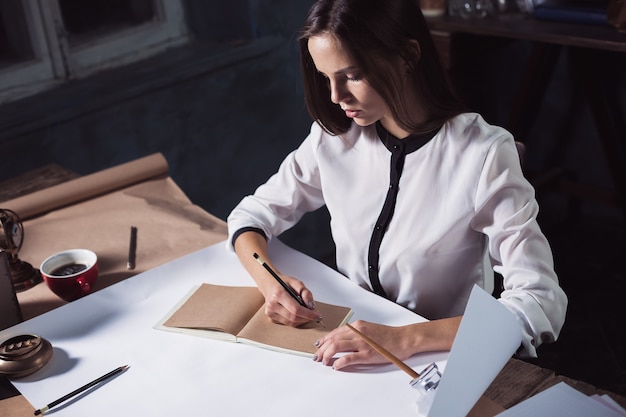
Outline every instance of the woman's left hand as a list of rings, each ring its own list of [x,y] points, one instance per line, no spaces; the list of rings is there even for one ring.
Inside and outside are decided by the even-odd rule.
[[[313,359],[326,365],[332,365],[334,369],[340,369],[352,365],[385,363],[389,361],[377,352],[352,330],[345,325],[334,330],[324,337],[316,342],[318,349]],[[383,346],[402,361],[413,353],[404,347],[400,337],[401,328],[372,323],[360,320],[355,322],[352,326]],[[338,353],[347,353],[348,353],[333,361],[333,357]]]
[[[444,350],[450,350],[461,320],[461,316],[457,317],[407,325],[396,327],[373,323],[361,320],[354,322],[352,326],[370,338],[390,352],[400,360],[404,360],[414,354],[422,352]],[[314,360],[331,366],[336,370],[354,365],[388,363],[387,359],[377,352],[355,332],[346,326],[343,326],[334,330],[316,342],[318,349],[314,356]],[[346,353],[335,359],[338,353]]]

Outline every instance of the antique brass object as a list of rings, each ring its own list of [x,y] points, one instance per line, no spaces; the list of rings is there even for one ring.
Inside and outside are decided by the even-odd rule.
[[[0,250],[7,252],[9,255],[9,260],[11,275],[13,286],[16,292],[27,290],[42,281],[42,277],[38,270],[28,263],[19,259],[18,254],[22,246],[24,238],[24,229],[21,221],[19,217],[14,211],[7,209],[0,209]]]

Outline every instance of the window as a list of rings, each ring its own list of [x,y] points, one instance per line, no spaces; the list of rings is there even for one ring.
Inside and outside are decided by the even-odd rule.
[[[140,60],[170,47],[182,44],[188,40],[183,7],[180,0],[2,0],[0,4],[0,102],[5,102],[36,93],[66,80],[84,77],[104,69],[126,64]]]
[[[39,90],[49,84],[54,77],[54,73],[41,20],[34,17],[41,15],[36,0],[8,0],[0,2],[0,101],[7,101],[25,95],[30,90]]]

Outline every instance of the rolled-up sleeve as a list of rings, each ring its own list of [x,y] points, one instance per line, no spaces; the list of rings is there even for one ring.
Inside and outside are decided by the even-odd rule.
[[[478,182],[475,203],[476,214],[473,224],[474,228],[486,234],[489,239],[489,253],[495,271],[502,275],[504,287],[500,300],[520,321],[523,336],[521,356],[537,356],[536,348],[541,344],[556,340],[564,324],[568,300],[560,286],[554,269],[553,258],[550,246],[537,221],[538,207],[533,188],[524,177],[518,159],[518,155],[512,137],[494,142],[487,154],[482,172]]]

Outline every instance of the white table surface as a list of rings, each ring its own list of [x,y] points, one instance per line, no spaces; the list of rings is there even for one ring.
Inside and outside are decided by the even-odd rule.
[[[235,255],[227,251],[221,242],[126,280],[0,332],[0,339],[5,340],[17,334],[38,334],[51,342],[55,352],[51,360],[41,371],[12,382],[33,406],[39,408],[119,366],[129,364],[129,370],[85,395],[54,408],[54,416],[210,415],[225,416],[339,415],[380,416],[415,416],[417,392],[409,385],[410,377],[391,364],[342,371],[335,371],[309,359],[250,346],[163,331],[153,328],[193,286],[205,282],[226,285],[254,285],[253,281],[239,263]],[[350,306],[355,312],[352,320],[363,319],[393,325],[398,325],[425,320],[410,311],[360,288],[333,270],[275,240],[270,249],[272,260],[281,270],[303,280],[320,301]],[[444,370],[448,353],[415,355],[406,362],[418,372],[434,360]]]

